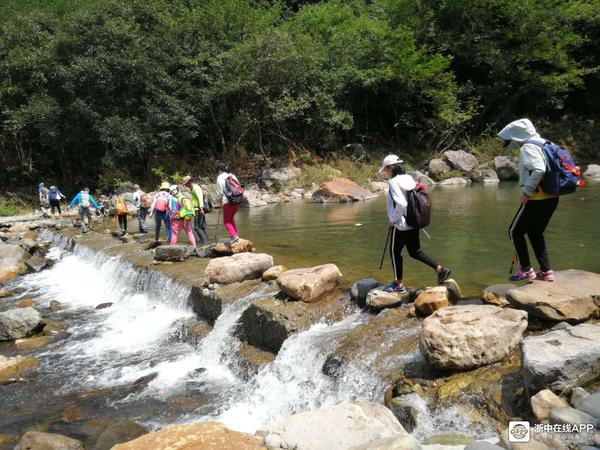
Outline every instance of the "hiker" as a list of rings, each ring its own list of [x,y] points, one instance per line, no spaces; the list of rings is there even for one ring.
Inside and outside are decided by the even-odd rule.
[[[402,251],[405,245],[411,257],[428,265],[437,272],[437,283],[441,284],[448,278],[451,272],[448,268],[441,265],[435,261],[420,248],[420,229],[409,226],[406,220],[408,202],[407,197],[407,192],[417,188],[417,184],[411,176],[406,173],[401,159],[396,155],[389,155],[384,158],[383,163],[379,170],[379,174],[384,174],[388,177],[389,191],[387,198],[387,213],[390,225],[391,240],[390,251],[395,280],[383,289],[387,292],[406,293],[407,291],[403,283],[403,266]]]
[[[134,190],[132,201],[133,205],[138,209],[136,215],[138,220],[139,232],[143,234],[147,234],[148,232],[147,227],[145,221],[149,211],[151,204],[149,196],[139,188],[141,187],[137,184],[134,184],[133,188]]]
[[[92,228],[92,215],[90,211],[90,207],[92,204],[98,213],[101,209],[95,200],[89,193],[89,189],[85,187],[73,198],[69,206],[71,208],[78,204],[78,207],[80,218],[82,224],[82,228],[85,233],[86,229],[85,218],[88,218],[88,223],[87,228],[90,229]]]
[[[66,199],[66,196],[60,192],[59,188],[53,185],[50,188],[48,192],[48,198],[51,209],[51,215],[55,215],[55,209],[60,217],[62,215],[60,203],[61,199]]]
[[[43,182],[39,184],[38,189],[38,193],[40,204],[40,208],[44,216],[48,216],[50,207],[48,195],[49,195],[49,189],[45,187],[45,185]]]
[[[211,210],[205,211],[205,201],[208,207],[208,197],[206,197],[203,190],[193,179],[189,174],[182,181],[183,185],[190,189],[192,197],[192,201],[195,213],[193,228],[198,238],[197,243],[207,244],[208,240],[205,214]]]
[[[191,245],[195,247],[196,243],[193,231],[193,222],[195,214],[193,205],[191,200],[183,195],[180,191],[177,185],[172,185],[170,189],[171,198],[169,202],[169,213],[171,225],[171,231],[170,244],[176,246],[180,230],[184,228]]]
[[[155,241],[158,242],[160,237],[161,225],[164,221],[166,232],[166,241],[170,242],[171,232],[170,221],[168,218],[168,212],[169,202],[171,197],[169,193],[170,187],[169,183],[165,181],[161,183],[158,193],[155,194],[151,203],[149,216],[152,217],[154,214],[155,226]]]
[[[115,209],[118,220],[119,227],[121,236],[127,236],[127,218],[128,210],[125,199],[123,194],[117,194],[115,200]]]
[[[231,243],[235,243],[239,240],[239,236],[236,224],[234,218],[240,207],[243,197],[243,190],[237,178],[234,174],[230,173],[228,167],[223,163],[219,163],[218,168],[219,174],[217,178],[217,192],[222,197],[223,219],[224,225],[228,232],[231,238]]]
[[[504,142],[504,147],[513,146],[520,146],[520,154],[518,162],[519,184],[521,188],[519,208],[509,227],[509,237],[513,244],[518,266],[518,272],[509,277],[509,281],[535,280],[554,281],[554,274],[551,267],[544,237],[544,232],[559,202],[558,196],[546,193],[542,188],[542,181],[546,172],[546,160],[542,147],[546,140],[540,136],[529,119],[519,119],[508,124],[497,134]],[[535,272],[531,265],[525,234],[528,237],[540,267],[539,271]]]

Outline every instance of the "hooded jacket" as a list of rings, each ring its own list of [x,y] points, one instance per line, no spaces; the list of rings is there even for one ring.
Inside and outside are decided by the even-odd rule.
[[[395,228],[401,231],[409,230],[413,228],[407,225],[405,217],[408,204],[406,196],[406,191],[412,190],[416,187],[416,183],[412,177],[407,174],[395,176],[388,181],[389,187],[389,192],[386,205],[387,209],[388,219],[390,223],[394,224]]]
[[[523,193],[532,200],[539,200],[552,197],[544,192],[540,187],[540,183],[546,171],[546,161],[543,152],[540,147],[530,142],[544,143],[546,140],[540,136],[530,120],[525,118],[514,121],[505,126],[498,134],[501,139],[515,142],[521,145],[520,150],[520,154],[518,163],[519,181]]]

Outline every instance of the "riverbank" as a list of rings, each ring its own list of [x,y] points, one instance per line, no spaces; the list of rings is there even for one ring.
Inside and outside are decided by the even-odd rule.
[[[344,406],[374,419],[368,437],[352,435],[351,445],[404,440],[401,449],[420,445],[406,435],[409,431],[425,446],[434,442],[463,443],[502,432],[510,417],[546,421],[529,396],[540,390],[538,398],[557,406],[566,406],[543,389],[548,387],[580,409],[582,392],[574,389],[579,384],[594,387],[597,374],[586,363],[595,349],[577,339],[583,326],[587,337],[595,333],[598,309],[592,299],[599,289],[596,275],[566,271],[553,286],[537,282],[519,289],[489,288],[480,300],[465,300],[456,286],[414,291],[406,298],[386,298],[370,290],[379,283],[365,280],[349,291],[338,287],[344,284],[335,270],[296,273],[281,269],[275,281],[260,281],[261,274],[279,260],[251,252],[243,263],[238,256],[213,259],[190,257],[181,262],[155,262],[156,253],[142,235],[123,242],[108,233],[80,233],[69,221],[17,222],[2,234],[4,252],[7,246],[22,257],[4,273],[24,274],[33,257],[55,261],[53,269],[40,269],[50,284],[81,265],[102,268],[104,275],[94,281],[102,285],[119,273],[109,297],[78,291],[56,291],[66,299],[62,309],[53,302],[54,290],[38,292],[40,281],[9,291],[21,278],[6,282],[2,310],[37,308],[43,316],[18,340],[1,348],[19,372],[0,392],[11,401],[30,397],[29,390],[67,368],[49,364],[59,345],[64,359],[75,349],[101,345],[95,359],[111,354],[112,363],[107,367],[113,389],[82,381],[73,383],[45,410],[45,429],[83,440],[97,447],[101,432],[91,431],[88,413],[65,412],[99,406],[107,398],[120,404],[112,413],[148,417],[141,424],[152,429],[172,422],[217,419],[238,430],[259,432],[251,445],[275,448],[285,442],[314,449],[310,422],[327,420],[332,435],[351,435],[357,424],[337,420],[344,410],[328,410],[287,420],[285,415],[356,400],[385,403],[396,418],[380,423],[385,414],[373,407]],[[201,386],[210,379],[213,385],[226,372],[233,382],[224,392],[237,385],[236,394],[219,395],[212,414],[193,400],[210,398]],[[174,412],[157,422],[146,402],[164,402],[160,387],[179,379],[188,388],[176,395],[171,390],[167,407]],[[41,420],[39,416],[7,410],[13,442],[24,430],[21,426]],[[198,350],[192,359],[183,354],[160,353],[161,342],[168,337]],[[562,343],[574,364],[565,366],[564,360],[539,351],[549,341]],[[151,295],[156,303],[142,314],[123,321],[125,311],[141,301],[140,295]],[[197,440],[212,434],[230,439],[247,439],[218,428],[211,431],[177,430]],[[93,324],[101,314],[109,327],[96,338],[81,341],[83,334],[95,333],[84,324]],[[156,341],[141,339],[148,325],[139,321],[146,317],[161,331]],[[140,351],[137,364],[121,356],[133,348]],[[306,283],[314,294],[306,298],[299,287]],[[130,319],[141,325],[124,335]],[[159,353],[143,356],[143,352],[158,345]],[[150,367],[133,370],[146,360],[154,360]],[[592,319],[588,324],[569,327],[564,322],[577,323]],[[40,358],[25,364],[18,357],[35,359],[41,350]],[[306,431],[300,436],[291,431],[297,426]],[[65,286],[81,284],[78,280],[66,280]],[[30,227],[41,229],[36,239]],[[122,448],[139,448],[145,441]],[[568,396],[571,390],[580,394],[574,399]],[[224,285],[224,269],[230,278]],[[80,378],[88,372],[80,367]]]

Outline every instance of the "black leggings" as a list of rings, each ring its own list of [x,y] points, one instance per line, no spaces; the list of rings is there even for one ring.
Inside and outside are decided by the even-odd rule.
[[[406,246],[411,257],[424,263],[435,269],[438,267],[438,263],[431,258],[431,257],[421,250],[420,245],[419,229],[414,229],[401,231],[394,227],[392,233],[392,239],[390,247],[390,251],[395,279],[399,280],[403,279],[403,259],[401,255],[402,250]]]
[[[529,201],[525,204],[520,206],[509,228],[509,236],[513,243],[517,256],[520,269],[528,270],[531,266],[525,235],[529,237],[530,242],[536,257],[540,265],[540,269],[545,272],[551,269],[549,258],[543,234],[559,202],[559,197],[549,199]]]
[[[121,230],[126,232],[127,230],[127,214],[122,214],[117,216],[118,218],[118,220],[119,226]]]
[[[51,213],[54,214],[55,212],[56,209],[59,215],[61,212],[60,200],[49,200],[50,205],[51,209]]]

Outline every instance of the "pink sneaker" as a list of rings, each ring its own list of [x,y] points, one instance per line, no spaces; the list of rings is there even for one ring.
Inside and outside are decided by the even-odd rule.
[[[536,273],[531,267],[528,271],[524,271],[520,270],[516,274],[512,275],[509,277],[509,281],[525,281],[530,280],[528,281],[535,280],[536,278]]]
[[[549,282],[553,282],[554,280],[554,275],[553,270],[550,270],[545,272],[540,270],[541,271],[536,272],[536,278],[537,280],[541,280]]]

